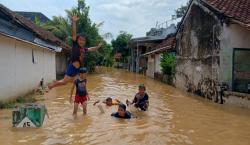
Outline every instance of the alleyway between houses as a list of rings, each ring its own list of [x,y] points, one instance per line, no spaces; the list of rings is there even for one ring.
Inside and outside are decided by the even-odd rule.
[[[184,145],[188,144],[201,145],[249,145],[250,137],[250,109],[235,108],[231,106],[222,105],[213,103],[180,91],[172,87],[149,78],[122,70],[99,68],[96,73],[88,76],[88,89],[91,95],[91,99],[88,104],[88,115],[83,118],[79,109],[77,120],[73,120],[72,113],[73,106],[68,102],[68,96],[71,85],[55,89],[45,95],[45,100],[40,103],[45,103],[49,111],[50,119],[46,118],[43,127],[36,129],[15,129],[11,127],[11,110],[0,110],[0,136],[1,144],[6,145],[31,145],[40,144],[44,145],[59,144],[75,144],[98,145],[109,145],[113,144],[134,145],[148,144],[159,145]],[[137,90],[137,85],[141,83],[145,83],[150,99],[150,106],[149,111],[144,113],[138,112],[129,108],[138,117],[127,121],[114,119],[110,116],[111,112],[117,111],[117,107],[105,108],[106,112],[102,115],[96,106],[92,105],[94,101],[108,97],[116,97],[124,102],[127,99],[132,99]]]

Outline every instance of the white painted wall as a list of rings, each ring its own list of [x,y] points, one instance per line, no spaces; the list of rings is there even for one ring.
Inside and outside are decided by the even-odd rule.
[[[231,89],[232,86],[232,79],[233,59],[233,49],[236,48],[241,48],[250,49],[250,30],[248,30],[245,28],[239,25],[235,24],[231,24],[230,26],[223,26],[223,31],[221,37],[221,43],[220,62],[220,76],[221,82],[225,82],[229,84]],[[245,60],[247,61],[250,61],[250,57],[249,55],[249,60]]]
[[[11,38],[0,35],[0,100],[6,100],[21,96],[33,90],[38,84],[42,77],[43,77],[46,83],[50,82],[56,78],[55,52],[45,49],[44,48],[16,40]],[[35,63],[32,62],[32,49],[34,52]]]
[[[149,77],[154,78],[155,63],[154,55],[152,58],[149,54],[148,59],[147,68],[146,75]]]
[[[161,58],[162,54],[155,54],[155,71],[156,73],[160,73],[161,74],[162,73],[160,63]]]

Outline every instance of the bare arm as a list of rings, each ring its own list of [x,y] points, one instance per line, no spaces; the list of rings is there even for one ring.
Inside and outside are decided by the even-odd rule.
[[[73,16],[72,19],[72,37],[73,41],[76,41],[76,36],[77,38],[76,31],[76,23],[79,18],[77,16]]]
[[[89,53],[90,52],[93,52],[99,49],[102,45],[100,42],[97,46],[88,48]]]
[[[117,99],[114,99],[119,103],[121,103],[121,101]]]
[[[101,101],[99,100],[97,101],[93,104],[94,106]]]

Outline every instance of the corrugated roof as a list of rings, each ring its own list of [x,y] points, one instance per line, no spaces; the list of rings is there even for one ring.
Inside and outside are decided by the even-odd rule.
[[[14,22],[19,24],[28,30],[34,33],[39,38],[45,41],[48,41],[57,45],[65,49],[71,49],[71,47],[62,42],[62,41],[51,33],[36,25],[34,23],[27,19],[22,16],[21,16],[10,10],[1,4],[0,5],[0,10],[6,15],[12,19],[13,21]]]

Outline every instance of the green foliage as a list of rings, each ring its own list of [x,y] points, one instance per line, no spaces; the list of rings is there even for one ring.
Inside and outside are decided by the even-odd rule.
[[[95,66],[98,65],[105,65],[104,61],[106,63],[108,59],[109,65],[113,64],[113,56],[109,54],[111,53],[110,49],[112,49],[105,41],[99,33],[98,30],[99,25],[92,23],[91,19],[89,17],[89,11],[90,7],[85,4],[85,0],[78,0],[78,6],[74,7],[69,10],[65,10],[67,14],[67,17],[55,16],[54,16],[52,21],[47,23],[43,27],[51,32],[56,36],[71,46],[72,44],[72,36],[71,19],[73,15],[74,15],[78,16],[79,20],[77,22],[77,33],[80,34],[84,34],[86,37],[86,45],[87,47],[94,46],[101,42],[104,45],[96,52],[92,52],[87,54],[86,59],[85,66],[88,68],[89,72],[93,72],[95,70]]]
[[[41,26],[41,21],[39,17],[37,16],[35,16],[35,18],[34,23],[39,26]]]
[[[170,76],[174,75],[175,72],[176,58],[175,54],[166,52],[164,53],[163,53],[160,64],[162,69],[163,74],[168,75],[172,75]]]
[[[132,35],[127,33],[128,32],[121,31],[119,35],[118,35],[116,39],[111,41],[113,49],[113,53],[121,53],[123,58],[127,58],[129,55],[129,50],[128,46],[129,42],[132,37]]]
[[[180,18],[184,16],[188,8],[188,4],[189,6],[188,2],[187,4],[183,6],[183,5],[179,8],[175,10],[175,14],[173,15],[172,16],[172,20],[174,20]]]
[[[49,22],[43,25],[43,29],[44,28],[51,32],[56,36],[62,40],[63,41],[67,43],[69,43],[71,39],[72,42],[71,31],[72,31],[71,28],[69,19],[59,16],[54,16],[52,20],[52,21]]]

